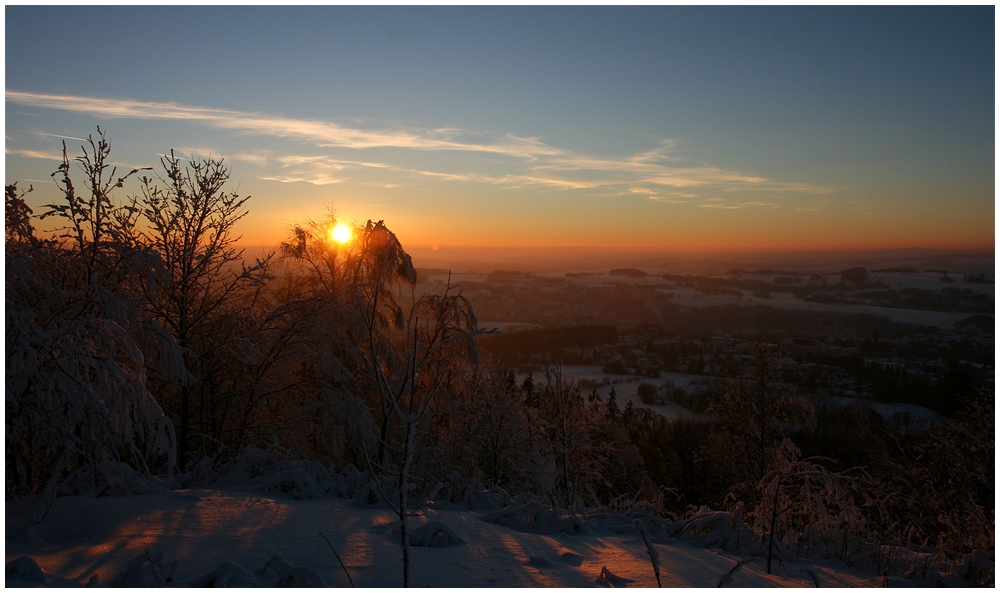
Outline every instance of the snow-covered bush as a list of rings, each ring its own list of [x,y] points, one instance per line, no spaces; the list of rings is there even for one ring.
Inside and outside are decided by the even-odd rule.
[[[869,528],[867,538],[878,546],[879,554],[875,561],[887,571],[892,569],[932,580],[964,578],[968,584],[994,584],[992,564],[995,560],[995,409],[993,392],[982,392],[966,404],[968,409],[928,431],[898,444],[892,455],[880,460],[868,473],[865,488],[871,499],[866,511]]]
[[[122,481],[120,460],[148,472],[147,459],[157,455],[164,456],[168,468],[173,465],[174,429],[147,388],[143,354],[132,335],[123,327],[94,310],[97,299],[64,293],[44,304],[26,302],[27,291],[10,292],[11,275],[24,280],[22,262],[15,262],[7,268],[5,407],[7,481],[8,489],[33,491],[58,482],[67,472],[87,464],[93,469],[96,487]],[[115,306],[117,300],[104,292],[98,302],[105,307]]]
[[[123,242],[111,192],[137,170],[119,178],[107,162],[110,147],[102,134],[77,160],[85,175],[86,194],[79,195],[70,178],[70,160],[65,151],[60,169],[54,174],[65,200],[48,206],[44,216],[58,216],[65,222],[59,241],[35,239],[30,223],[22,218],[30,213],[13,186],[8,186],[6,200],[17,232],[6,234],[5,263],[5,406],[7,493],[35,491],[58,484],[72,470],[87,466],[98,490],[126,486],[120,461],[148,473],[148,462],[157,461],[156,469],[172,469],[175,446],[173,427],[148,389],[148,375],[153,372],[161,381],[182,383],[187,377],[176,343],[127,298],[142,277],[155,284],[162,276],[162,264],[154,254]]]
[[[493,486],[489,489],[483,491],[473,487],[469,487],[465,489],[464,502],[469,510],[492,512],[500,510],[504,508],[509,504],[514,504],[514,498],[504,490],[497,486]]]
[[[523,420],[507,423],[507,431],[521,430],[520,470],[526,474],[526,479],[520,485],[540,494],[544,499],[566,507],[585,504],[595,505],[618,496],[621,490],[636,491],[646,484],[638,451],[630,442],[625,427],[628,417],[619,413],[617,406],[594,399],[588,403],[574,380],[563,377],[561,368],[545,368],[545,383],[539,384],[528,381],[522,386],[523,400],[527,406]]]
[[[481,516],[482,521],[508,527],[522,532],[546,535],[550,535],[558,533],[577,534],[584,534],[589,533],[586,522],[583,517],[563,511],[555,507],[549,507],[536,500]]]
[[[855,500],[862,498],[857,480],[849,474],[829,471],[815,459],[789,461],[783,466],[768,473],[757,488],[762,497],[750,517],[754,529],[767,549],[766,569],[770,573],[772,556],[785,554],[841,560],[850,564],[871,555],[871,549],[864,549],[867,527],[862,509],[855,504]],[[785,447],[793,454],[798,454],[791,444],[786,443]]]
[[[763,549],[758,539],[751,529],[744,522],[740,505],[732,511],[716,511],[706,508],[691,510],[669,528],[675,538],[702,547],[719,549],[738,554],[750,554],[761,553]]]
[[[370,474],[358,471],[351,463],[337,471],[317,461],[304,461],[292,458],[282,458],[272,452],[256,449],[247,449],[238,456],[221,463],[215,462],[206,456],[187,473],[176,476],[175,483],[178,487],[206,487],[232,489],[258,493],[280,498],[285,497],[301,500],[329,498],[364,499],[367,494],[377,495],[377,489],[369,486],[372,479]],[[371,502],[378,502],[381,498],[375,498]]]

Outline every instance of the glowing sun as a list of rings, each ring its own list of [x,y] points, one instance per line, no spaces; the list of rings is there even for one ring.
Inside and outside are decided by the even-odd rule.
[[[352,237],[352,233],[349,227],[339,224],[329,231],[330,238],[339,243],[346,243],[350,241]]]

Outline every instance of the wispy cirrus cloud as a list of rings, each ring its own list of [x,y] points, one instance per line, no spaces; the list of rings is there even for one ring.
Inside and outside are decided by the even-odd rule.
[[[641,153],[626,159],[603,159],[577,155],[557,157],[546,163],[532,166],[535,171],[571,172],[602,171],[629,175],[647,185],[677,188],[691,188],[713,186],[728,191],[759,190],[780,191],[790,191],[819,194],[837,192],[839,188],[799,183],[779,182],[760,175],[706,165],[696,166],[682,166],[670,163],[679,159],[660,149]]]
[[[699,197],[697,193],[671,191],[660,188],[638,187],[632,187],[619,195],[625,195],[629,194],[646,196],[649,200],[666,203],[679,204],[689,203],[698,199]]]
[[[752,201],[753,202],[731,203],[727,203],[711,202],[698,204],[699,207],[714,209],[718,209],[729,210],[755,207],[762,208],[776,208],[780,207],[780,203]]]
[[[338,178],[327,175],[308,175],[304,176],[288,175],[275,175],[273,176],[262,176],[260,179],[285,183],[295,183],[302,182],[320,186],[341,183],[348,180],[350,178]]]
[[[16,149],[5,147],[5,154],[18,156],[35,159],[53,160],[62,161],[63,156],[61,152],[32,150],[28,149]]]
[[[515,187],[527,187],[536,186],[551,187],[559,189],[591,189],[603,187],[618,183],[611,180],[577,180],[561,178],[554,176],[528,175],[508,175],[510,176],[497,177],[491,178],[489,182],[499,185],[507,185]]]
[[[270,159],[271,155],[270,151],[258,151],[256,152],[242,152],[234,154],[228,157],[231,160],[246,162],[262,167],[267,165]]]
[[[334,184],[354,179],[358,183],[372,181],[345,174],[348,170],[374,169],[400,176],[431,178],[446,181],[479,183],[512,188],[546,188],[563,191],[584,191],[594,195],[619,196],[644,196],[650,200],[671,204],[696,203],[706,208],[729,209],[752,207],[776,207],[776,202],[756,201],[712,201],[708,196],[746,192],[768,192],[772,194],[824,194],[836,192],[841,188],[777,180],[755,173],[687,161],[677,140],[661,139],[654,147],[623,158],[595,157],[552,146],[535,137],[488,133],[452,128],[427,128],[405,127],[366,130],[362,124],[344,125],[330,121],[164,102],[6,91],[6,102],[86,114],[100,117],[182,121],[198,123],[222,130],[296,140],[313,146],[316,150],[391,148],[424,151],[462,152],[511,158],[492,161],[488,174],[463,160],[465,171],[446,170],[456,161],[436,161],[434,167],[413,168],[400,163],[344,159],[321,154],[279,155],[270,150],[245,151],[231,157],[266,169],[260,179],[289,183]],[[398,187],[400,179],[392,178],[378,181],[385,187]],[[33,151],[8,150],[8,154],[34,155]]]
[[[313,141],[324,147],[337,147],[361,149],[386,147],[425,150],[485,152],[528,159],[561,154],[562,150],[547,145],[536,138],[519,137],[509,134],[496,138],[482,138],[490,142],[478,142],[465,138],[467,133],[447,128],[424,130],[405,129],[369,130],[344,126],[334,122],[312,119],[302,119],[252,112],[191,106],[169,102],[157,102],[24,92],[7,90],[5,96],[8,103],[87,114],[99,117],[190,121],[239,132]]]
[[[561,189],[586,189],[599,187],[616,183],[615,181],[594,181],[578,180],[535,174],[522,174],[492,175],[473,173],[452,173],[403,167],[381,162],[337,159],[322,155],[285,155],[276,159],[282,170],[295,173],[282,176],[260,177],[264,179],[289,182],[301,181],[313,183],[312,178],[328,184],[332,172],[340,172],[352,169],[380,169],[397,174],[428,177],[444,181],[475,182],[500,186],[519,187],[549,187]],[[389,184],[395,186],[399,184]]]

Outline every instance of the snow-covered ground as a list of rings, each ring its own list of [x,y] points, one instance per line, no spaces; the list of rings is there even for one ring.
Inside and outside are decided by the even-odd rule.
[[[53,586],[109,585],[132,566],[131,577],[153,580],[155,571],[181,585],[229,584],[233,585],[322,584],[333,587],[349,587],[348,579],[320,531],[340,555],[356,587],[398,587],[403,584],[399,535],[391,529],[397,517],[385,506],[362,507],[348,499],[327,498],[300,500],[231,488],[165,491],[114,497],[75,496],[59,498],[32,536],[23,531],[28,517],[35,515],[16,503],[7,502],[6,586],[38,586],[42,578],[30,570],[30,563],[10,564],[19,557],[30,556],[44,572],[44,585]],[[585,533],[558,531],[559,522],[508,526],[482,521],[489,511],[452,504],[422,509],[410,528],[438,521],[464,542],[444,547],[411,547],[411,585],[421,587],[576,587],[615,586],[656,587],[656,581],[642,537],[626,517],[591,516],[576,522]],[[730,553],[659,535],[653,545],[659,556],[663,586],[683,587],[750,586],[875,586],[882,582],[872,569],[854,569],[832,562],[785,561],[775,575],[764,574],[764,557]]]

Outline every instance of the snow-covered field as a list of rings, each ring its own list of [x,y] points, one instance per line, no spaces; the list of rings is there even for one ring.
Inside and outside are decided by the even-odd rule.
[[[888,423],[895,424],[894,419],[898,420],[900,414],[905,414],[906,420],[905,426],[896,426],[902,432],[928,429],[935,424],[942,422],[944,418],[939,414],[927,408],[913,404],[897,403],[884,403],[868,400],[844,397],[820,395],[807,395],[806,398],[816,407],[860,406],[867,409],[872,409],[882,417]]]
[[[28,534],[23,529],[33,513],[15,503],[7,503],[6,586],[82,586],[88,583],[107,586],[124,575],[152,583],[156,576],[181,585],[301,585],[350,586],[347,576],[320,531],[339,553],[355,587],[398,587],[402,585],[400,536],[391,529],[397,518],[385,505],[363,507],[353,500],[332,498],[301,500],[232,488],[165,491],[114,497],[77,496],[58,498],[45,519]],[[411,547],[411,585],[421,587],[576,587],[607,586],[656,587],[656,581],[642,537],[626,516],[591,511],[574,521],[518,523],[516,516],[505,526],[482,520],[491,513],[486,504],[468,506],[452,504],[423,509],[412,519],[411,528],[439,521],[463,541],[446,547]],[[726,552],[660,534],[653,538],[661,569],[662,584],[669,587],[764,586],[875,586],[882,582],[872,569],[851,569],[841,564],[784,560],[776,575],[764,574],[764,557]],[[30,556],[45,573],[32,573],[30,562],[10,563],[21,556]],[[519,505],[508,500],[508,509]]]
[[[490,330],[494,328],[503,333],[507,333],[517,331],[522,331],[532,329],[539,327],[537,324],[518,322],[508,322],[484,321],[480,320],[478,324],[479,328]]]
[[[553,274],[538,274],[539,277],[564,278],[571,283],[588,287],[595,287],[609,282],[659,286],[668,285],[673,286],[662,290],[672,295],[671,301],[684,307],[702,307],[727,304],[758,305],[776,308],[798,310],[883,315],[896,322],[935,326],[945,330],[953,330],[954,323],[972,315],[965,313],[903,309],[870,305],[809,302],[796,298],[790,293],[774,292],[766,299],[752,296],[752,291],[744,290],[742,296],[728,295],[708,295],[691,288],[675,286],[658,275],[636,278],[603,275],[566,278],[563,273]],[[941,273],[872,273],[872,280],[879,279],[888,288],[898,289],[913,288],[937,291],[947,287],[958,288],[987,294],[993,299],[996,287],[992,284],[967,283],[959,282],[948,284],[940,282]],[[453,283],[486,281],[486,274],[461,274],[452,276]],[[839,275],[826,275],[823,279],[832,285],[840,281]],[[770,282],[774,274],[746,277]],[[961,281],[961,273],[956,276]]]
[[[935,326],[945,330],[952,330],[955,322],[969,317],[973,313],[962,313],[893,308],[880,306],[809,302],[795,298],[789,293],[772,293],[772,299],[764,299],[748,296],[736,300],[748,305],[760,305],[778,308],[813,311],[849,313],[863,313],[886,316],[893,321],[901,323]],[[679,304],[690,306],[703,306],[707,303],[697,303],[698,298],[687,302],[682,299],[674,299]],[[733,300],[737,297],[728,297]]]
[[[657,378],[649,378],[632,375],[603,374],[601,366],[585,365],[563,365],[560,370],[565,378],[606,383],[597,388],[601,400],[605,402],[614,387],[619,408],[624,408],[630,401],[633,406],[650,410],[673,421],[679,419],[705,419],[710,418],[674,403],[656,404],[643,404],[637,393],[640,383],[651,383],[659,389],[668,382],[691,393],[698,388],[703,388],[718,378],[714,377],[668,372],[663,373]],[[884,403],[854,398],[816,395],[806,395],[807,399],[816,406],[836,407],[841,406],[860,406],[873,409],[887,422],[894,423],[894,415],[906,414],[906,425],[897,427],[904,432],[911,429],[926,429],[942,421],[942,417],[930,409],[912,404],[894,403]],[[545,383],[544,373],[536,372],[532,376],[536,384]],[[519,384],[528,374],[519,372],[516,377]],[[582,390],[584,395],[590,394],[590,387]],[[554,372],[560,367],[552,366],[549,372]]]

